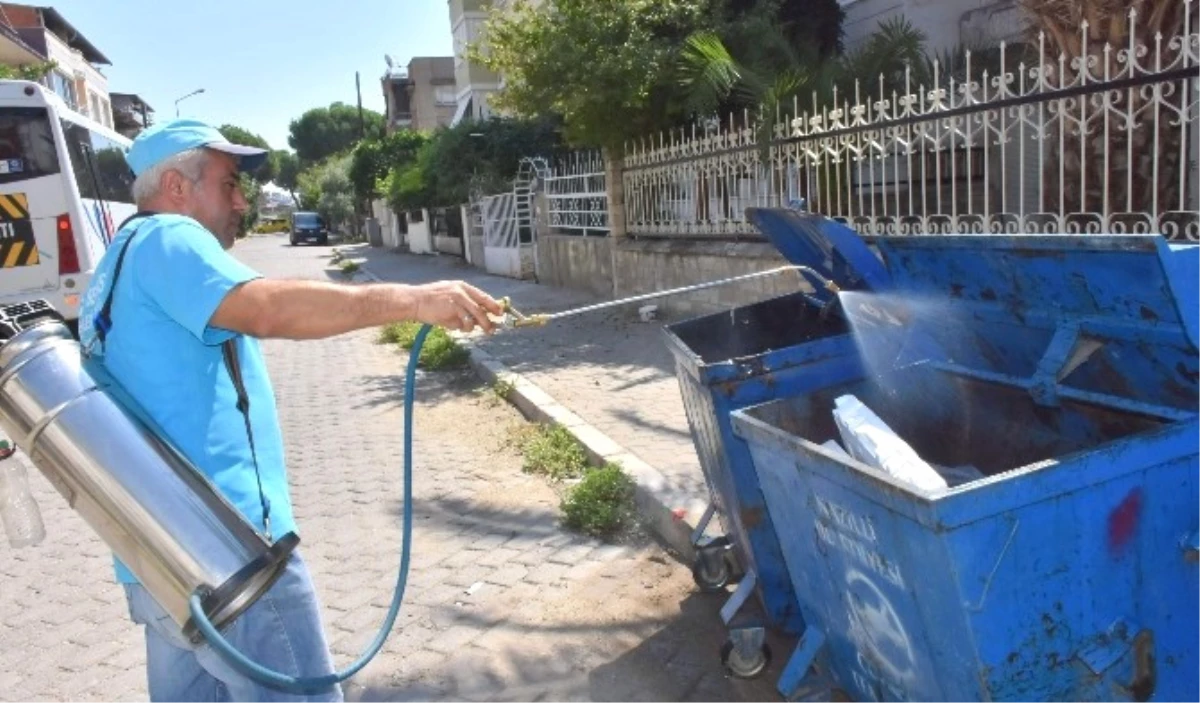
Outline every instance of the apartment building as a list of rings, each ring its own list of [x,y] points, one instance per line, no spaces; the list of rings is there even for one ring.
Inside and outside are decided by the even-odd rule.
[[[449,126],[457,108],[454,58],[450,57],[414,57],[406,67],[395,66],[389,56],[388,71],[381,80],[385,101],[386,123],[388,131],[405,128],[421,131],[431,131],[440,126]]]
[[[109,127],[113,127],[113,118],[107,78],[98,67],[112,64],[107,57],[53,7],[5,3],[0,3],[0,24],[13,32],[23,45],[37,55],[37,60],[12,64],[17,65],[53,60],[57,65],[41,82],[58,94],[72,108]]]

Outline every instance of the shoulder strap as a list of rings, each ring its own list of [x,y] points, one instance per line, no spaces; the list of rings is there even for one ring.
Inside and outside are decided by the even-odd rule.
[[[129,247],[141,225],[130,234],[122,247],[115,265],[112,280],[109,286],[105,301],[101,309],[93,319],[93,325],[98,339],[103,346],[107,335],[112,327],[111,311],[116,287],[122,268],[124,259]],[[158,213],[147,211],[139,211],[122,222],[118,228],[118,232],[132,221],[152,216]]]
[[[231,338],[222,343],[222,350],[224,361],[237,395],[237,408],[244,418],[246,432],[255,470],[262,509],[264,526],[267,540],[271,540],[270,521],[270,503],[263,490],[254,442],[249,412],[250,406],[248,395],[242,378],[235,339]],[[94,318],[94,327],[99,341],[103,344],[106,336],[112,327],[111,311],[116,287],[127,251],[137,232],[136,228],[123,245],[114,268],[113,276],[103,306]],[[153,212],[138,212],[121,223],[118,231],[132,221],[158,214]]]
[[[235,337],[222,342],[222,351],[225,363],[237,395],[237,408],[243,416],[250,449],[255,470],[263,516],[264,527],[267,539],[271,541],[270,516],[270,502],[266,497],[262,487],[261,476],[257,460],[249,412],[250,406],[248,395],[241,374]]]

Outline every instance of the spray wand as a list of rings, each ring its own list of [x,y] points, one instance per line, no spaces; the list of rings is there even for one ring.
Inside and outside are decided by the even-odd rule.
[[[500,300],[505,312],[499,321],[501,328],[514,328],[543,326],[553,321],[615,307],[717,287],[747,280],[776,275],[792,271],[808,274],[818,281],[822,287],[836,295],[840,290],[834,282],[827,279],[809,267],[801,265],[789,265],[763,271],[661,291],[654,292],[581,307],[555,313],[545,313],[524,315],[513,306],[510,299],[506,297]]]

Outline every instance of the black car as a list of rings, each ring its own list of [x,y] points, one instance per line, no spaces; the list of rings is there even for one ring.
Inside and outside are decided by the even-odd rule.
[[[289,239],[291,244],[295,245],[302,241],[315,241],[320,245],[328,245],[328,227],[320,215],[314,212],[305,212],[301,211],[293,213],[290,219],[290,230]]]

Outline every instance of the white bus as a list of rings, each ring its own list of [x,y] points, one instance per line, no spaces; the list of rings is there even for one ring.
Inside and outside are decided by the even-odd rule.
[[[80,301],[96,265],[116,233],[116,227],[136,210],[130,191],[134,177],[124,158],[131,141],[118,133],[68,108],[60,97],[35,82],[0,79],[0,305],[45,298],[77,329]]]

